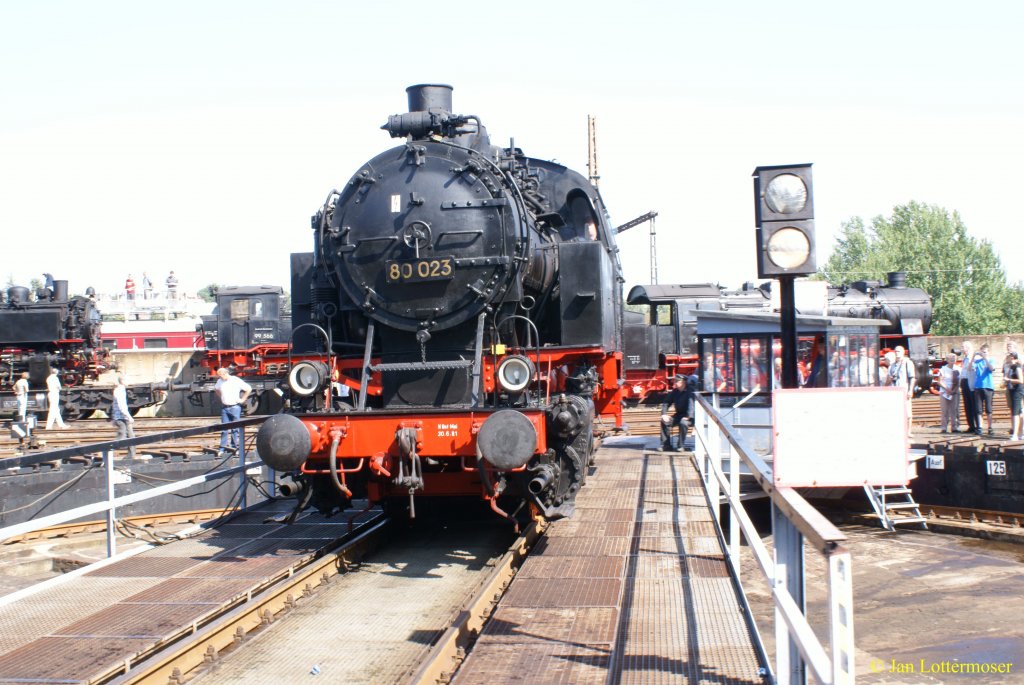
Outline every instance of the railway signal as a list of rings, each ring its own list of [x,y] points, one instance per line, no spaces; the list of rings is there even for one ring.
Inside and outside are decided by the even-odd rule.
[[[816,270],[811,173],[811,163],[780,166],[760,166],[754,170],[755,211],[759,278],[777,278],[780,286],[780,335],[782,346],[781,384],[783,388],[798,388],[796,314],[794,281],[797,276],[813,274]]]
[[[782,166],[759,166],[754,171],[754,180],[757,239],[758,278],[775,278],[781,275],[808,275],[816,272],[811,163]]]

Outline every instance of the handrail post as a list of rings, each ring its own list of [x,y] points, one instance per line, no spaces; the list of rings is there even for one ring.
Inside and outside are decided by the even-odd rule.
[[[803,536],[781,509],[772,503],[772,527],[774,546],[774,593],[788,593],[802,614],[806,615],[804,584],[804,553]],[[806,665],[777,601],[775,605],[776,675],[779,685],[805,685],[807,681],[806,674]]]
[[[716,423],[709,426],[708,443],[708,466],[705,476],[705,488],[709,488],[708,493],[712,508],[712,513],[718,526],[721,527],[721,497],[723,493],[720,482],[711,475],[716,471],[721,472],[722,461],[721,454],[721,441],[722,435],[721,428]]]
[[[732,502],[739,502],[740,490],[740,471],[739,467],[740,457],[734,446],[730,443],[729,496],[730,507],[729,528],[730,552],[731,561],[737,581],[740,581],[741,573],[740,555],[741,551],[740,542],[740,526],[736,513],[733,509]]]
[[[703,477],[703,466],[702,468],[704,453],[701,429],[702,429],[703,410],[699,403],[694,403],[693,419],[694,441],[694,450],[693,450],[699,474]]]
[[[830,636],[832,660],[832,682],[837,685],[854,682],[855,669],[854,665],[855,645],[854,639],[852,577],[851,555],[849,551],[842,548],[828,557],[829,582],[828,586],[830,617]]]
[[[114,471],[114,454],[113,450],[109,449],[103,451],[106,479],[107,499],[106,522],[106,545],[107,557],[113,557],[116,553],[115,510],[113,502],[115,498]]]
[[[241,469],[239,476],[240,480],[239,509],[244,510],[247,506],[247,476],[245,468],[246,464],[246,454],[245,450],[246,438],[246,431],[244,426],[238,429],[239,433],[239,465]]]

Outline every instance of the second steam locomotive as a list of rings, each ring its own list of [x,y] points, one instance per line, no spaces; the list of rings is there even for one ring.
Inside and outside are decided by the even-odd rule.
[[[101,314],[90,296],[69,295],[68,280],[52,280],[34,292],[24,286],[10,286],[0,301],[0,414],[17,414],[18,407],[13,386],[23,373],[28,374],[29,390],[26,407],[31,414],[48,410],[48,397],[45,391],[47,378],[53,368],[62,384],[60,413],[67,419],[86,418],[96,410],[110,409],[113,386],[97,384],[100,374],[112,367],[108,352],[101,342]],[[133,413],[162,399],[159,385],[129,385],[128,404]]]
[[[702,310],[772,312],[778,309],[777,295],[773,301],[772,282],[758,285],[746,284],[739,290],[729,291],[709,283],[697,284],[638,285],[629,290],[624,328],[625,400],[630,403],[644,402],[649,396],[658,397],[671,386],[672,379],[678,374],[689,375],[697,372],[696,314]],[[801,314],[837,316],[885,321],[886,325],[880,330],[883,345],[890,347],[903,344],[917,368],[918,392],[928,390],[932,383],[931,361],[926,337],[930,329],[932,314],[932,299],[923,289],[907,287],[905,273],[891,272],[887,281],[859,281],[837,286],[821,281],[798,282],[797,307]]]
[[[383,128],[404,142],[364,163],[341,191],[332,191],[312,221],[314,252],[292,255],[294,350],[301,360],[291,365],[289,380],[291,413],[273,416],[256,437],[260,454],[272,468],[292,475],[284,488],[324,511],[345,506],[352,497],[407,503],[415,514],[415,496],[481,495],[501,516],[514,517],[506,509],[529,503],[534,513],[553,518],[570,515],[594,448],[596,423],[620,424],[622,278],[612,233],[600,195],[584,176],[555,163],[528,157],[518,148],[493,146],[478,116],[453,114],[450,86],[420,85],[407,88],[409,112],[390,117]],[[350,398],[338,412],[337,395]]]

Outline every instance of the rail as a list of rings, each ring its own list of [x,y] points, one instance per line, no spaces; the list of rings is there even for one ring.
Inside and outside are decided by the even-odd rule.
[[[239,508],[246,508],[246,470],[263,465],[262,461],[246,461],[245,428],[263,423],[267,417],[254,417],[228,423],[218,423],[207,426],[170,431],[132,438],[128,438],[58,449],[0,460],[0,469],[18,468],[102,453],[106,476],[107,499],[9,526],[0,529],[0,542],[13,537],[103,512],[106,516],[106,549],[108,558],[116,555],[116,540],[115,521],[117,508],[189,488],[213,480],[240,474],[239,497]],[[115,496],[114,450],[157,443],[225,430],[239,430],[238,465],[222,469],[119,497]]]
[[[694,401],[695,451],[697,464],[719,531],[722,523],[719,503],[728,503],[730,513],[728,551],[735,578],[740,581],[741,537],[745,540],[770,588],[775,610],[775,680],[782,685],[805,682],[808,668],[817,681],[827,685],[837,685],[855,682],[851,554],[843,545],[847,538],[793,489],[774,485],[771,466],[751,449],[746,439],[726,421],[704,395],[697,394]],[[824,647],[807,620],[804,598],[804,540],[825,557],[827,564],[828,620],[829,652]],[[774,556],[770,553],[744,508],[740,490],[741,460],[771,502],[774,543]],[[723,455],[728,455],[728,474],[723,472]]]

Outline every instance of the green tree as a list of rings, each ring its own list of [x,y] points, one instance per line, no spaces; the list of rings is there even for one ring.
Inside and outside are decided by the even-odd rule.
[[[818,274],[834,284],[866,279],[883,281],[887,272],[907,271],[907,286],[921,288],[933,296],[933,321],[931,333],[937,335],[992,334],[1024,331],[1024,286],[1008,283],[1000,259],[988,240],[977,240],[970,236],[959,214],[934,205],[913,202],[895,207],[890,217],[876,216],[868,228],[860,217],[854,217],[843,224],[836,249]]]
[[[219,285],[215,283],[211,283],[198,291],[197,295],[205,302],[214,302],[216,299],[216,293],[219,287]]]

